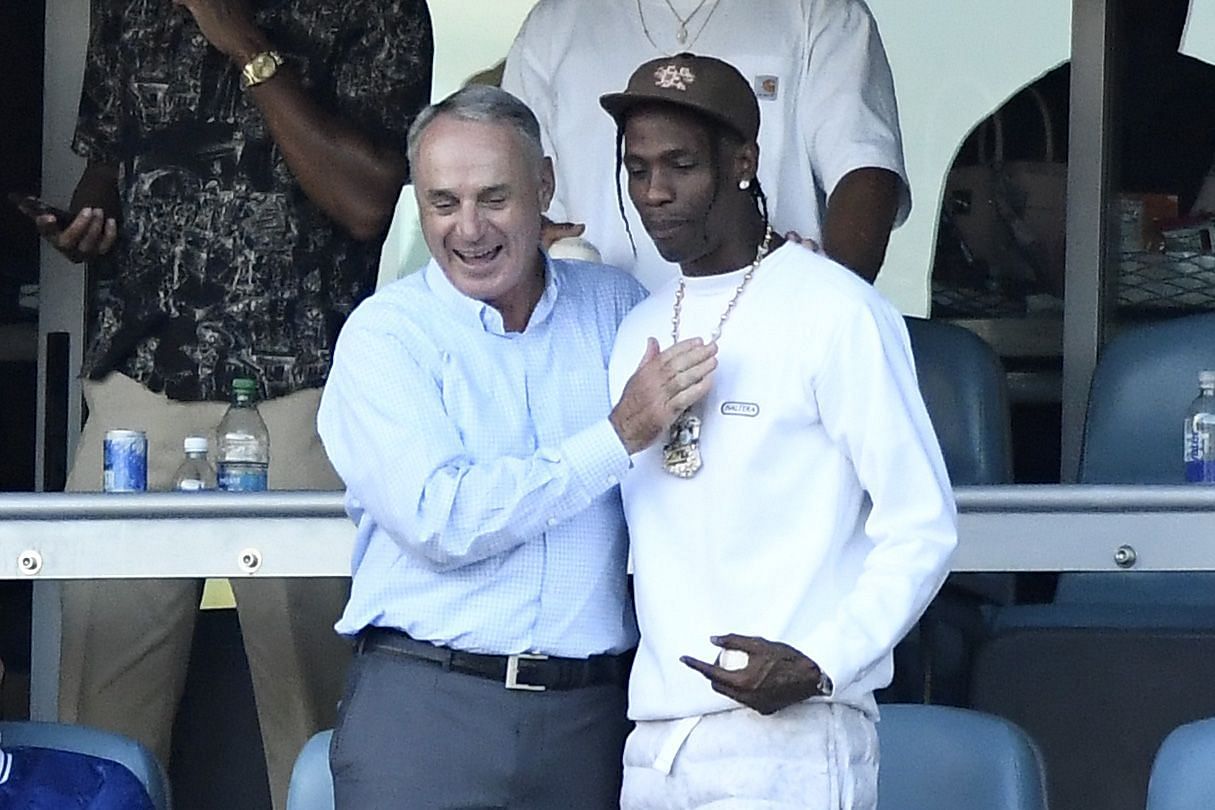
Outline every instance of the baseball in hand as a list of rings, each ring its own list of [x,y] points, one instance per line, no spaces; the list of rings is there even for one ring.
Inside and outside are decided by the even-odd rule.
[[[552,258],[577,260],[598,263],[602,261],[599,251],[592,243],[581,237],[568,237],[557,240],[549,249],[549,254]]]
[[[749,662],[749,654],[742,650],[732,649],[723,649],[718,656],[716,661],[717,665],[723,669],[732,671],[745,669]]]

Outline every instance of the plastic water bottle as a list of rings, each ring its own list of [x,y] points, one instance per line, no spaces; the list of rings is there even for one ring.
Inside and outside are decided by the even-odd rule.
[[[207,458],[209,443],[207,437],[194,436],[184,439],[184,449],[185,457],[174,476],[173,489],[183,491],[215,490],[217,486],[217,477]]]
[[[1215,371],[1205,370],[1199,373],[1200,394],[1192,401],[1186,416],[1184,427],[1184,448],[1186,482],[1215,484]]]
[[[236,378],[232,384],[232,401],[217,429],[218,487],[223,491],[263,491],[267,489],[268,470],[270,449],[268,431],[255,403],[256,381],[245,378]]]

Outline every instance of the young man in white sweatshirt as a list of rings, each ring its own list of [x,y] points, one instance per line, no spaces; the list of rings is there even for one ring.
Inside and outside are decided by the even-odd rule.
[[[748,82],[724,61],[684,54],[647,63],[633,74],[626,91],[601,98],[623,134],[620,157],[629,199],[662,257],[680,266],[680,275],[632,310],[620,327],[609,370],[614,396],[641,360],[671,342],[695,335],[718,343],[718,363],[711,392],[674,424],[667,440],[636,454],[622,489],[632,546],[641,641],[630,682],[629,715],[637,724],[626,745],[623,808],[698,807],[729,799],[740,805],[873,809],[876,805],[877,753],[875,690],[891,681],[893,647],[917,619],[943,581],[956,540],[956,510],[940,451],[919,393],[904,319],[874,288],[840,265],[775,235],[790,223],[769,222],[766,201],[757,181],[759,108]]]

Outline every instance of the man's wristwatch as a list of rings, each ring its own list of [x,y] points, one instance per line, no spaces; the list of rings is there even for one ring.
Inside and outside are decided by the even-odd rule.
[[[283,58],[277,51],[267,50],[254,55],[244,67],[241,72],[241,87],[247,89],[267,81],[275,75],[284,62]]]

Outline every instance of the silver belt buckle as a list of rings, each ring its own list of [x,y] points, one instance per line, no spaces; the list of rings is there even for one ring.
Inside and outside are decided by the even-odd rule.
[[[504,685],[506,689],[512,690],[541,692],[546,691],[546,687],[542,685],[535,685],[518,682],[519,664],[521,660],[547,660],[549,656],[536,654],[516,654],[507,657],[507,666]]]

